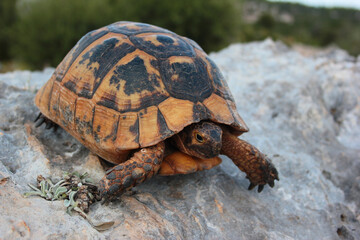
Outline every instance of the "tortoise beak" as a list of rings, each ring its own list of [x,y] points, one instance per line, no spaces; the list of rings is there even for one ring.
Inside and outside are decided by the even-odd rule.
[[[216,146],[213,147],[211,153],[212,151],[212,157],[215,157],[219,155],[221,150],[221,147],[222,145],[220,141],[217,145],[216,143]]]

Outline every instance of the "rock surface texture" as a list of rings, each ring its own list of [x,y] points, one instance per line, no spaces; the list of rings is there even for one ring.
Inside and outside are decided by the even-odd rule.
[[[63,171],[87,172],[97,181],[103,176],[104,171],[98,160],[61,128],[56,132],[34,127],[33,120],[38,112],[33,103],[35,92],[50,76],[54,69],[48,69],[43,72],[17,72],[0,74],[0,239],[360,239],[360,58],[351,57],[341,50],[331,50],[302,55],[300,51],[289,48],[280,43],[267,40],[248,44],[236,44],[210,56],[222,70],[236,100],[239,112],[250,128],[250,132],[241,136],[271,157],[279,172],[280,180],[273,189],[266,187],[262,193],[247,190],[249,182],[230,160],[224,157],[221,165],[210,170],[182,176],[155,177],[126,194],[119,201],[104,205],[97,203],[91,206],[90,216],[95,222],[115,221],[114,227],[100,233],[78,214],[68,215],[62,201],[49,201],[36,197],[23,198],[24,192],[29,191],[28,183],[35,184],[37,175],[59,179]]]

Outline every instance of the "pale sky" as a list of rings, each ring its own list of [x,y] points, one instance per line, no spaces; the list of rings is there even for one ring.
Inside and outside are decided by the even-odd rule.
[[[340,7],[353,8],[360,9],[360,0],[269,0],[267,1],[278,2],[294,2],[312,6],[327,7]]]

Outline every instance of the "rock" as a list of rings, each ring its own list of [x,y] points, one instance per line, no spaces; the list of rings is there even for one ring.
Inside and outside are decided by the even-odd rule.
[[[352,57],[342,50],[334,49],[303,55],[298,51],[269,39],[262,42],[232,45],[221,51],[210,55],[222,70],[234,95],[239,111],[251,130],[242,137],[269,155],[279,170],[280,180],[273,189],[266,187],[262,193],[247,190],[249,182],[228,158],[224,157],[221,165],[210,170],[182,176],[161,177],[157,176],[122,196],[121,200],[105,205],[98,203],[92,205],[89,215],[95,222],[115,221],[114,227],[100,233],[78,214],[68,215],[62,201],[49,202],[37,197],[23,198],[24,192],[29,191],[28,183],[35,184],[37,175],[59,179],[64,171],[87,171],[97,182],[105,172],[97,159],[61,128],[55,133],[42,128],[36,129],[32,121],[38,112],[33,103],[34,93],[50,76],[54,69],[47,69],[42,72],[15,72],[0,75],[0,212],[0,239],[166,239],[360,239],[360,96],[360,58]]]

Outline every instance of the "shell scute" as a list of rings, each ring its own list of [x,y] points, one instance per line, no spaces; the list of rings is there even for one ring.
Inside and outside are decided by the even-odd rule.
[[[147,70],[143,60],[137,55],[132,61],[126,64],[121,65],[116,68],[114,76],[110,79],[110,84],[114,83],[118,83],[117,89],[121,85],[119,84],[120,80],[124,82],[124,93],[129,95],[146,90],[145,91],[153,92],[156,87],[160,87],[159,76],[154,73],[149,73]],[[130,68],[134,71],[129,71]]]
[[[114,149],[114,142],[116,141],[118,124],[120,115],[118,112],[107,108],[103,106],[96,105],[95,109],[93,121],[93,132],[94,140],[98,143],[101,148],[106,149]]]
[[[67,55],[59,66],[55,71],[57,77],[56,81],[61,81],[68,71],[70,67],[79,56],[89,45],[105,35],[109,32],[106,27],[105,27],[90,32],[83,36],[77,43],[73,48]]]
[[[139,112],[139,136],[140,134],[139,142],[140,146],[150,146],[155,144],[165,137],[169,137],[170,130],[167,135],[168,136],[163,136],[166,135],[166,132],[162,131],[161,126],[159,126],[159,122],[158,118],[159,116],[158,111],[158,107],[154,106],[152,106],[147,108],[140,111]]]
[[[219,96],[214,93],[209,97],[210,98],[205,99],[203,103],[210,112],[211,114],[211,119],[213,119],[218,122],[221,122],[226,124],[230,124],[235,121],[234,120],[230,109],[228,108],[226,100]]]
[[[139,125],[138,116],[137,112],[127,112],[120,115],[118,128],[117,132],[117,136],[115,141],[115,145],[117,149],[117,151],[140,148],[139,147]]]
[[[212,79],[216,90],[215,91],[218,95],[228,100],[234,101],[233,100],[233,98],[231,94],[228,86],[226,81],[218,67],[216,65],[210,58],[206,57],[206,61],[209,63],[208,68],[210,70],[208,70]]]
[[[76,108],[75,117],[75,129],[78,135],[81,136],[82,140],[85,141],[91,142],[94,138],[93,137],[93,117],[95,110],[95,106],[91,100],[85,98],[79,97],[77,100],[76,104],[77,104]]]
[[[161,112],[164,117],[166,124],[170,130],[176,133],[177,132],[181,131],[184,127],[189,125],[193,123],[194,121],[193,117],[194,115],[193,111],[194,107],[194,103],[188,100],[184,100],[171,97],[164,101],[159,104],[159,108]]]
[[[76,107],[77,95],[70,91],[69,91],[65,88],[60,88],[59,105],[59,117],[61,124],[67,128],[67,129],[72,130],[74,129],[74,125],[75,113]]]
[[[169,96],[169,94],[166,90],[163,82],[157,67],[157,60],[152,56],[140,50],[136,50],[123,58],[113,68],[102,81],[100,86],[97,90],[92,99],[98,104],[103,105],[120,112],[137,111],[158,104]]]
[[[82,97],[91,98],[103,79],[116,64],[124,57],[128,54],[136,50],[136,49],[127,38],[126,36],[120,35],[109,34],[92,43],[82,52],[69,69],[69,74],[66,75],[63,80],[65,87]]]
[[[171,96],[181,99],[186,99],[195,102],[201,101],[211,95],[213,91],[213,87],[211,81],[209,81],[209,76],[207,72],[206,65],[199,58],[195,58],[185,57],[172,57],[162,62],[160,68],[164,83],[167,89]]]
[[[59,82],[55,81],[53,81],[53,84],[51,98],[49,102],[50,102],[49,107],[49,113],[55,117],[56,118],[60,117],[59,116],[59,100],[61,88],[61,84]]]
[[[184,56],[193,57],[195,56],[195,52],[192,46],[182,39],[171,34],[151,33],[144,33],[146,34],[141,34],[130,36],[131,41],[133,42],[136,47],[154,56],[159,59],[163,59],[168,58],[172,56]]]

